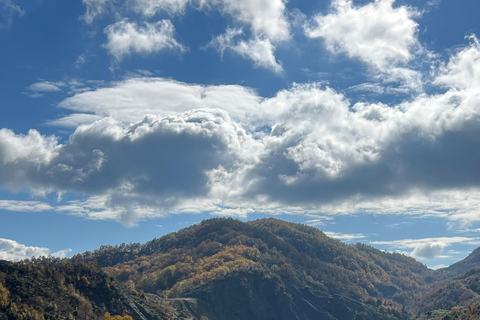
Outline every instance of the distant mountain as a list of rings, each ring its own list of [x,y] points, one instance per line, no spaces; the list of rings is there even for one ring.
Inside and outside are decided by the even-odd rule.
[[[449,271],[433,271],[408,256],[383,252],[365,244],[348,245],[328,237],[316,228],[274,219],[265,219],[244,223],[236,220],[215,218],[143,244],[123,244],[115,246],[103,246],[97,250],[77,255],[71,259],[57,260],[42,259],[18,263],[0,262],[0,319],[102,319],[106,313],[142,320],[168,319],[253,320],[282,319],[286,320],[333,319],[412,319],[413,315],[420,314],[418,319],[432,319],[440,314],[447,316],[453,311],[465,316],[472,314],[477,302],[478,291],[476,285],[480,281],[475,270],[455,279],[447,277],[467,266],[476,265],[473,258]]]
[[[445,273],[450,277],[454,277],[462,274],[476,267],[480,267],[480,248],[477,248],[468,256],[464,259],[446,268],[440,270],[444,272]]]

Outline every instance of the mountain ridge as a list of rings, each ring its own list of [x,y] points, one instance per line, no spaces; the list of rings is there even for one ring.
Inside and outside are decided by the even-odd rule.
[[[442,280],[456,281],[453,277],[454,271],[475,264],[474,256],[448,272],[444,270],[435,271],[405,255],[384,252],[364,244],[348,245],[329,237],[316,228],[271,218],[245,222],[232,219],[213,218],[141,244],[123,244],[115,246],[102,246],[97,250],[76,255],[70,259],[34,259],[17,263],[0,262],[0,319],[21,319],[12,317],[14,309],[26,319],[70,319],[80,309],[79,300],[89,304],[89,319],[101,319],[105,313],[130,316],[136,320],[175,319],[301,319],[315,319],[321,316],[327,319],[409,319],[416,314],[428,313],[439,306],[438,287],[450,285]],[[59,301],[65,306],[68,297],[72,302],[72,308],[53,308],[55,299],[38,289],[38,283],[28,274],[33,272],[38,274],[45,288],[61,283],[66,289],[57,293]],[[26,298],[16,289],[15,280],[30,292],[38,291],[39,300]],[[465,299],[458,298],[455,303],[466,308],[475,306],[476,300],[465,293]],[[94,292],[105,292],[104,301]],[[454,283],[463,288],[464,282]],[[6,264],[11,270],[3,269]]]

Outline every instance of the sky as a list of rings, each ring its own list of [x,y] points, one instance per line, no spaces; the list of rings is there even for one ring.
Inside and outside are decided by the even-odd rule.
[[[17,260],[40,255],[67,257],[104,245],[147,241],[212,217],[231,217],[245,221],[269,217],[311,225],[347,243],[363,242],[380,249],[411,256],[431,268],[444,267],[463,259],[480,244],[480,83],[479,2],[475,0],[290,0],[0,0],[0,259]]]

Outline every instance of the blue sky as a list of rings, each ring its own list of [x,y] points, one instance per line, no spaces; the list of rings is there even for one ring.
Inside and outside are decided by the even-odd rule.
[[[0,0],[0,107],[0,258],[14,260],[37,255],[69,256],[107,244],[144,242],[213,216],[231,216],[245,221],[270,216],[314,226],[348,243],[363,242],[385,250],[407,254],[432,267],[447,266],[465,257],[480,244],[480,61],[478,1],[378,0],[374,1],[192,0]]]

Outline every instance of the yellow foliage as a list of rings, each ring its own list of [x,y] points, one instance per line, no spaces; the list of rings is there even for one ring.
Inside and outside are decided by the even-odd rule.
[[[0,307],[3,307],[7,305],[8,301],[8,295],[9,293],[7,289],[0,283]]]
[[[109,315],[111,314],[107,312],[102,318],[102,320],[132,320],[134,319],[130,316],[126,315],[127,316],[113,315],[115,316]]]

